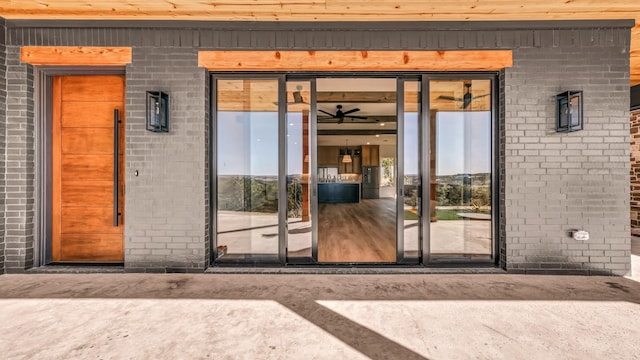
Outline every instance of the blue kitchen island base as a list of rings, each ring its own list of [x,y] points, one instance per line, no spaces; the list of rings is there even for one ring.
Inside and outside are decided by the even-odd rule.
[[[360,183],[318,183],[318,203],[360,203]]]

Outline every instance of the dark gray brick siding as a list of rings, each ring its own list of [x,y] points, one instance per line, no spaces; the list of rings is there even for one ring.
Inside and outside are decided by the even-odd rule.
[[[5,272],[21,272],[33,265],[34,247],[34,216],[35,212],[34,179],[35,170],[34,117],[34,85],[33,70],[31,66],[20,62],[20,48],[16,46],[6,46],[6,106],[5,173]]]
[[[513,51],[514,65],[505,70],[504,93],[505,145],[505,197],[506,251],[507,269],[548,270],[577,269],[597,273],[625,275],[630,269],[629,182],[629,71],[628,45],[626,41],[606,46],[594,46],[585,42],[584,37],[597,37],[597,32],[585,31],[579,34],[580,41],[570,36],[559,36],[559,42],[568,46],[552,48],[520,48]],[[584,131],[567,134],[555,133],[555,95],[566,90],[584,90]],[[591,238],[586,242],[575,241],[566,234],[569,229],[583,229],[590,232]]]
[[[133,62],[126,67],[126,157],[125,238],[125,269],[131,271],[186,271],[190,269],[199,269],[203,271],[207,262],[206,219],[207,196],[204,185],[206,181],[206,150],[207,114],[205,110],[205,96],[206,70],[197,67],[197,50],[187,48],[144,48],[133,48]],[[152,133],[145,130],[145,91],[162,90],[170,95],[170,133]]]
[[[44,27],[8,22],[7,33],[6,166],[6,267],[15,271],[29,267],[33,256],[33,147],[33,81],[30,67],[18,62],[19,46],[27,45],[132,46],[134,63],[127,65],[125,251],[126,271],[201,271],[208,265],[210,233],[209,193],[208,82],[205,70],[197,67],[198,49],[292,49],[313,50],[370,49],[513,49],[514,66],[499,72],[500,94],[498,125],[500,172],[498,248],[501,267],[513,272],[543,272],[625,274],[630,270],[629,205],[629,22],[606,22],[430,23],[366,23],[362,24],[286,23],[231,23],[199,24],[172,28],[132,22],[106,25],[96,22],[78,28],[61,21]],[[584,131],[560,135],[554,132],[555,94],[568,89],[584,91],[586,125]],[[144,131],[144,95],[146,90],[163,90],[171,95],[171,132],[165,135]],[[565,234],[575,227],[591,231],[591,240],[580,244]]]
[[[6,88],[6,52],[5,39],[6,27],[5,20],[0,17],[0,147],[3,151],[0,154],[0,274],[4,273],[5,249],[5,163],[6,135],[6,97],[7,93]]]

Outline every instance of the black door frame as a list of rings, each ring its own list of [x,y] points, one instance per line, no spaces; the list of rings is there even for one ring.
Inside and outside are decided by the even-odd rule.
[[[430,186],[423,186],[430,176],[429,155],[424,152],[430,148],[430,136],[428,127],[422,125],[429,122],[429,96],[429,80],[490,80],[492,93],[491,109],[492,171],[491,179],[492,229],[492,256],[488,259],[471,259],[460,257],[434,259],[429,254],[430,218],[421,214],[420,254],[418,263],[405,262],[403,258],[398,256],[400,250],[397,246],[396,266],[416,265],[427,267],[462,267],[495,266],[499,264],[501,238],[499,237],[500,221],[499,207],[500,203],[500,168],[499,157],[500,141],[498,121],[499,93],[498,72],[489,72],[306,72],[302,73],[294,72],[209,72],[210,105],[209,110],[209,181],[210,247],[210,263],[217,265],[251,266],[268,265],[272,266],[307,265],[328,267],[379,266],[391,266],[387,263],[378,264],[324,263],[317,263],[317,238],[313,240],[314,252],[312,261],[291,263],[287,262],[286,253],[286,239],[279,242],[280,251],[277,262],[266,263],[254,261],[216,261],[216,221],[217,215],[216,152],[214,148],[217,139],[216,124],[216,90],[215,79],[220,78],[279,78],[279,97],[286,97],[285,82],[293,80],[314,81],[318,78],[327,77],[355,77],[396,78],[398,82],[416,80],[420,81],[422,95],[420,113],[420,150],[421,156],[420,165],[422,196],[421,213],[430,208]],[[278,102],[279,123],[286,125],[286,103]],[[286,210],[279,209],[279,232],[286,231]],[[312,87],[310,123],[315,121],[315,86]],[[280,188],[279,192],[283,191],[286,199],[286,179],[279,175]],[[286,158],[286,143],[279,145],[279,159]],[[280,161],[281,174],[286,174],[285,161]],[[310,142],[317,146],[317,133],[309,134],[315,139]],[[278,130],[279,136],[286,132],[282,128]],[[401,191],[402,186],[397,185],[396,191]],[[313,221],[312,226],[317,227],[317,221]],[[402,239],[396,235],[396,243]],[[311,175],[316,168],[310,168]],[[403,145],[398,140],[397,147]],[[286,235],[280,234],[281,240]],[[313,164],[317,166],[317,162],[312,160]],[[398,137],[401,129],[397,129]],[[401,154],[397,152],[398,159]]]

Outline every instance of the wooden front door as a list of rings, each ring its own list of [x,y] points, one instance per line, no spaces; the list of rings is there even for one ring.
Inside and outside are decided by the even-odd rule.
[[[124,153],[124,76],[61,76],[53,78],[52,101],[52,262],[123,262],[123,228],[122,224],[124,195],[123,187]],[[117,108],[119,112],[118,137],[118,175],[115,171],[115,126],[114,112]],[[113,196],[118,193],[118,202]]]

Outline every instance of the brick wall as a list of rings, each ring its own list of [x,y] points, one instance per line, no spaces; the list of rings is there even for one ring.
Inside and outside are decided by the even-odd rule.
[[[205,190],[207,181],[205,162],[207,151],[206,135],[208,122],[205,103],[206,70],[197,67],[197,51],[193,49],[168,47],[152,48],[133,48],[133,61],[126,69],[126,175],[125,218],[125,266],[127,271],[163,272],[168,271],[203,271],[207,262],[206,221],[207,194]],[[170,133],[152,133],[145,130],[145,93],[149,90],[162,90],[170,95]],[[139,176],[134,176],[134,171],[139,171]]]
[[[200,271],[207,266],[210,240],[208,136],[208,90],[205,70],[197,68],[197,49],[211,49],[514,49],[514,66],[500,72],[500,190],[498,242],[502,267],[513,272],[564,272],[625,274],[629,268],[629,62],[630,22],[581,21],[575,22],[421,23],[218,23],[181,28],[114,26],[93,22],[78,28],[57,25],[37,27],[8,26],[7,31],[7,123],[7,195],[6,265],[15,271],[29,267],[33,257],[33,82],[31,68],[18,62],[19,45],[68,46],[133,46],[133,63],[127,66],[125,263],[127,271]],[[554,133],[555,94],[568,89],[585,91],[585,130],[571,134]],[[144,92],[159,89],[171,94],[171,133],[155,134],[144,131]],[[566,236],[567,229],[582,228],[591,232],[592,240],[581,244]]]
[[[4,151],[5,147],[6,125],[6,57],[5,34],[6,27],[5,20],[0,17],[0,149],[4,150],[0,154],[0,274],[4,273],[4,262],[5,258],[4,254],[5,246],[5,156],[6,156]]]
[[[640,235],[640,109],[631,112],[630,118],[631,150],[630,158],[631,162],[630,181],[630,216],[631,232],[636,235]]]
[[[6,46],[6,86],[7,90],[6,99],[6,130],[5,147],[6,151],[5,178],[5,272],[22,272],[33,264],[34,248],[34,216],[35,212],[34,179],[35,169],[34,134],[34,83],[32,66],[20,63],[20,48],[16,46]]]
[[[595,36],[595,32],[586,30],[575,34],[559,34],[557,45],[546,48],[529,47],[514,50],[514,65],[505,70],[505,158],[506,246],[507,270],[514,272],[557,272],[625,275],[630,269],[629,200],[629,36],[621,33],[608,34],[609,38]],[[584,90],[584,130],[568,134],[556,133],[554,127],[556,94],[568,90]],[[577,241],[566,235],[569,229],[582,229],[590,232],[591,240],[584,242]]]
[[[497,126],[499,142],[498,152],[499,166],[499,172],[498,176],[499,186],[499,204],[498,208],[499,224],[499,228],[497,233],[498,239],[498,253],[499,264],[501,268],[506,269],[507,265],[506,231],[506,213],[505,192],[506,188],[505,173],[505,157],[506,155],[505,146],[505,71],[504,69],[500,71],[498,79],[499,83],[499,103],[498,126]]]

